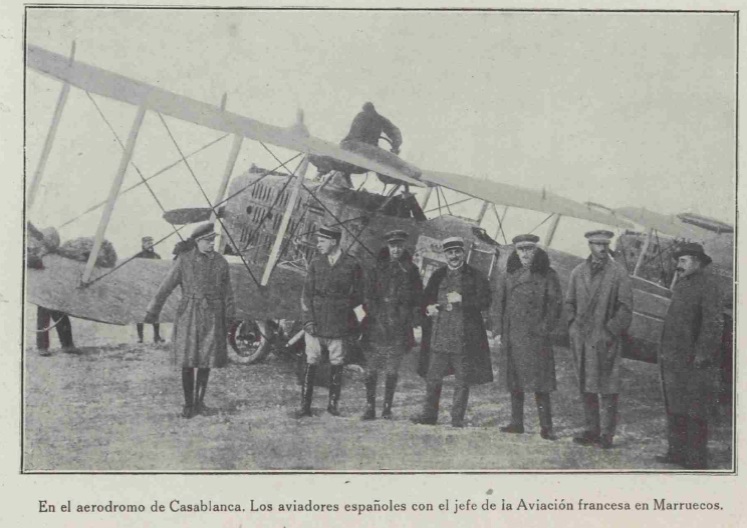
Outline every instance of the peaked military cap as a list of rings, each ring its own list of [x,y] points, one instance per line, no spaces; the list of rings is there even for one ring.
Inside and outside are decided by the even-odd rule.
[[[450,249],[464,249],[464,239],[460,237],[450,237],[442,240],[443,250],[446,251]]]
[[[407,239],[409,235],[406,231],[402,230],[393,230],[388,232],[384,235],[384,239],[389,243],[399,241],[403,241]]]
[[[205,238],[218,236],[214,229],[214,223],[209,222],[198,225],[191,234],[191,238],[196,241]]]
[[[512,240],[512,243],[517,247],[535,246],[539,241],[541,237],[531,234],[524,234],[515,236]]]
[[[679,259],[679,257],[688,255],[697,257],[705,265],[711,264],[712,259],[706,254],[702,245],[697,243],[682,243],[676,250],[673,255],[674,259]]]
[[[327,226],[320,226],[317,231],[317,236],[325,238],[333,239],[339,241],[342,236],[342,232],[339,228],[335,227]]]
[[[595,230],[587,232],[584,236],[588,239],[589,243],[604,244],[610,244],[612,237],[613,239],[614,233],[607,230]]]

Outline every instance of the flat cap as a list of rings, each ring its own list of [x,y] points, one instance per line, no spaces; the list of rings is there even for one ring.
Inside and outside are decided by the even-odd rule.
[[[319,227],[316,234],[320,237],[332,239],[336,240],[340,240],[342,236],[342,232],[339,228],[330,226],[323,225]]]
[[[442,240],[443,250],[446,251],[450,249],[464,249],[464,239],[460,237],[450,237]]]
[[[152,236],[145,236],[140,240],[144,243],[147,242],[151,242],[154,240]]]
[[[409,235],[406,231],[402,230],[393,230],[388,232],[384,235],[384,239],[389,242],[403,241],[407,239]]]
[[[191,234],[191,238],[196,241],[205,238],[218,236],[214,229],[214,223],[209,222],[198,225]]]
[[[611,240],[614,236],[613,232],[606,230],[596,230],[587,232],[584,236],[588,239],[589,243],[604,244],[610,244]]]
[[[522,234],[516,236],[512,239],[512,243],[517,247],[522,246],[535,246],[539,241],[541,237],[531,234]]]

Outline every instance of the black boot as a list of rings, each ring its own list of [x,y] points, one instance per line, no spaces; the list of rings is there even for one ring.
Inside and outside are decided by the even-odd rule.
[[[154,323],[153,325],[154,339],[154,343],[160,343],[164,341],[160,336],[160,324],[158,323]],[[142,340],[142,335],[141,338]]]
[[[376,373],[374,372],[365,379],[366,397],[366,409],[361,419],[365,421],[372,420],[376,418],[375,408],[376,388],[378,379]]]
[[[138,343],[142,343],[143,341],[143,327],[144,327],[143,323],[137,323],[136,326],[138,338]]]
[[[311,410],[311,406],[313,394],[314,381],[317,365],[307,364],[305,368],[302,384],[301,399],[302,397],[301,407],[297,415],[298,418],[312,416]]]
[[[181,416],[188,419],[194,417],[194,386],[195,382],[194,377],[194,369],[190,368],[182,368],[182,380],[185,403]]]
[[[398,380],[398,376],[395,374],[390,374],[386,376],[385,389],[385,396],[384,401],[383,410],[381,415],[383,419],[392,419],[392,407],[394,395]]]
[[[469,386],[457,386],[454,390],[452,409],[452,427],[460,428],[464,427],[464,418],[467,406],[469,394]]]
[[[535,392],[535,398],[539,417],[540,427],[540,434],[541,438],[552,441],[557,440],[557,436],[554,434],[553,429],[552,415],[550,394],[545,392]]]
[[[588,393],[584,392],[582,395],[582,400],[584,408],[585,420],[585,431],[580,435],[573,438],[574,442],[581,445],[592,445],[600,442],[600,424],[599,399],[597,393]]]
[[[199,414],[210,415],[215,413],[211,410],[204,406],[204,399],[210,373],[210,368],[198,368],[196,378],[196,389],[194,411],[194,415]]]
[[[524,425],[523,421],[524,411],[524,393],[521,391],[513,391],[511,394],[511,423],[508,425],[500,428],[501,432],[521,434],[524,433]]]
[[[330,369],[329,401],[327,411],[334,416],[341,416],[338,407],[342,383],[343,365],[332,365]]]
[[[411,421],[416,424],[430,425],[434,425],[437,423],[439,404],[442,388],[442,383],[436,383],[428,382],[426,386],[426,399],[422,413],[412,418]]]

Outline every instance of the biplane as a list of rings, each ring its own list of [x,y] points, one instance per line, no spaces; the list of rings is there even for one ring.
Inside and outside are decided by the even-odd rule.
[[[640,220],[590,204],[582,204],[547,191],[538,191],[470,176],[420,169],[379,148],[347,149],[309,135],[300,112],[296,124],[285,129],[226,111],[225,106],[204,103],[29,44],[26,56],[26,67],[62,82],[62,88],[39,161],[27,192],[27,206],[32,206],[70,87],[135,106],[138,111],[125,142],[120,140],[122,155],[107,198],[95,207],[102,213],[86,263],[51,254],[43,256],[44,269],[27,271],[27,299],[32,303],[85,319],[118,325],[141,323],[148,303],[172,264],[166,261],[125,258],[109,269],[96,265],[112,212],[121,193],[124,174],[129,168],[146,112],[165,116],[231,135],[233,142],[217,195],[209,198],[203,191],[204,206],[165,211],[163,217],[172,227],[172,233],[155,243],[161,243],[191,223],[213,219],[219,231],[218,249],[229,261],[241,323],[228,336],[239,362],[256,362],[268,354],[278,326],[271,322],[297,320],[300,316],[300,293],[307,265],[315,250],[313,235],[320,224],[338,225],[343,231],[342,249],[356,256],[366,268],[371,265],[381,244],[380,234],[395,228],[407,230],[424,281],[444,260],[439,241],[448,236],[463,236],[467,244],[468,262],[482,270],[494,283],[502,275],[511,248],[504,234],[503,245],[497,241],[508,206],[547,214],[548,229],[543,242],[565,288],[572,270],[582,258],[551,247],[561,218],[566,217],[629,230]],[[636,314],[628,345],[628,357],[640,359],[654,358],[662,322],[669,300],[669,288],[638,276],[640,268],[630,269],[636,283]],[[236,161],[244,139],[297,152],[286,161],[273,154],[278,166],[268,170],[255,166],[233,177]],[[323,180],[307,177],[309,162],[326,160],[324,171],[335,168],[367,177],[373,172],[381,177],[383,192],[372,192],[368,187],[342,185],[331,176]],[[471,201],[478,214],[468,217],[451,212],[457,202],[447,200],[446,191],[460,196],[459,202]],[[172,322],[178,300],[173,296],[161,312],[161,322]],[[500,227],[494,236],[488,234],[483,222],[490,212]],[[179,163],[190,166],[181,148]],[[496,203],[505,208],[500,215]]]

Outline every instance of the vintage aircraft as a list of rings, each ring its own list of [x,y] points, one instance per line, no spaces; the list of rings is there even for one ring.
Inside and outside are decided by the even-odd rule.
[[[163,218],[175,227],[172,235],[191,223],[214,218],[221,232],[218,248],[229,259],[239,313],[244,322],[232,330],[229,338],[240,362],[255,362],[267,355],[278,327],[271,322],[300,318],[299,296],[307,264],[314,251],[313,234],[321,223],[337,225],[344,229],[342,248],[358,257],[365,267],[371,265],[381,243],[380,234],[398,227],[411,233],[416,261],[425,280],[444,261],[438,241],[448,236],[463,236],[468,244],[468,260],[495,282],[503,272],[511,246],[499,243],[481,226],[490,209],[501,227],[502,218],[494,204],[542,212],[551,220],[544,243],[564,285],[581,258],[549,247],[562,216],[625,229],[634,227],[622,215],[555,195],[473,177],[419,169],[374,146],[361,150],[347,150],[309,135],[301,116],[294,127],[280,128],[226,111],[220,107],[201,102],[30,45],[27,50],[27,67],[64,82],[38,166],[29,188],[27,204],[32,205],[70,86],[136,106],[139,110],[126,142],[120,142],[123,152],[108,198],[98,206],[103,209],[90,255],[85,263],[50,254],[43,257],[44,269],[27,271],[27,298],[30,302],[82,318],[111,324],[130,324],[142,321],[146,307],[168,270],[170,262],[127,258],[111,269],[95,266],[111,214],[122,189],[122,179],[128,167],[146,111],[232,134],[234,143],[217,196],[203,207],[166,211]],[[660,322],[670,298],[655,284],[640,280],[636,282],[636,305],[645,308],[637,313],[629,341],[629,357],[648,358],[655,349],[661,324],[651,326],[640,322],[654,313]],[[333,176],[319,182],[305,176],[310,158],[332,160],[334,167],[347,167],[351,173],[372,172],[384,176],[392,188],[382,194],[338,184]],[[243,138],[289,149],[301,153],[271,170],[253,168],[231,179]],[[480,205],[477,215],[470,218],[453,214],[444,188]],[[177,300],[174,295],[161,314],[161,321],[172,321]],[[420,200],[408,191],[409,186],[419,188]],[[179,161],[188,166],[186,155]],[[296,161],[295,171],[287,166]]]

